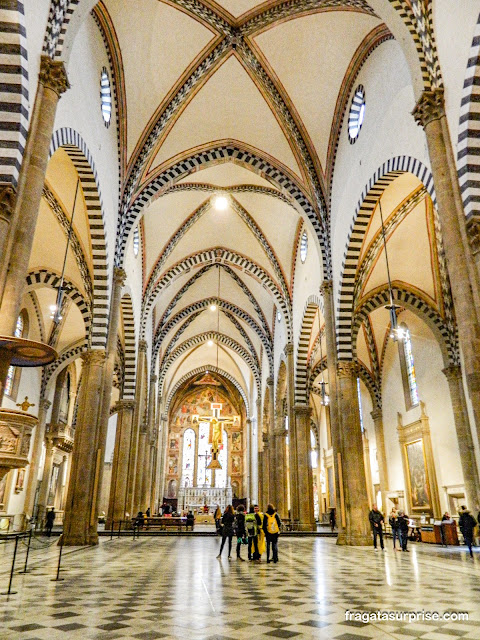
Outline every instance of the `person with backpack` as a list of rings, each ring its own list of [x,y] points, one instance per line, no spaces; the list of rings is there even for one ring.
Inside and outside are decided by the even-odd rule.
[[[274,563],[278,563],[278,539],[281,527],[281,520],[272,504],[268,504],[263,520],[263,529],[265,533],[266,539],[267,559],[267,563],[270,563],[270,545],[272,548],[272,558]]]
[[[236,550],[237,556],[237,560],[244,561],[244,560],[241,556],[241,544],[248,544],[246,529],[245,524],[245,508],[243,504],[239,504],[237,508],[237,513],[235,517],[235,534],[237,537],[237,545]]]
[[[260,516],[256,513],[253,504],[250,508],[249,512],[245,517],[245,526],[248,539],[248,559],[258,563],[261,561],[258,547],[258,536],[261,526],[261,521]]]
[[[227,539],[228,537],[228,558],[230,561],[231,557],[232,540],[234,532],[234,522],[235,518],[234,511],[232,505],[228,505],[222,517],[222,540],[220,550],[217,556],[218,560],[220,558]]]

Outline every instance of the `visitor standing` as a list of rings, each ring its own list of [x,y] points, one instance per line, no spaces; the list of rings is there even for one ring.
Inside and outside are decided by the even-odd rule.
[[[376,504],[374,504],[371,511],[369,513],[369,520],[372,528],[374,549],[377,550],[377,536],[379,537],[381,549],[384,551],[383,531],[384,520],[384,516],[378,509]]]
[[[55,518],[55,512],[53,506],[46,514],[46,532],[48,537],[52,536],[51,535],[52,530]]]
[[[270,546],[272,549],[272,558],[274,563],[278,563],[278,539],[281,527],[281,520],[272,504],[268,504],[267,509],[264,515],[263,524],[263,528],[266,539],[267,563],[270,563]]]
[[[261,521],[259,516],[255,512],[255,507],[251,505],[249,512],[245,517],[245,524],[248,541],[248,559],[257,562],[261,561],[258,547],[258,537],[261,526]]]
[[[217,503],[216,509],[214,515],[215,524],[217,532],[219,532],[221,521],[222,515],[221,510],[219,505]]]
[[[237,508],[237,513],[235,517],[235,534],[237,537],[237,544],[236,551],[237,559],[241,561],[245,561],[241,556],[241,544],[248,544],[246,532],[245,519],[245,508],[243,504],[239,504]]]
[[[477,522],[470,512],[466,507],[467,506],[462,506],[459,515],[459,526],[463,536],[465,543],[468,547],[470,555],[473,559],[473,552],[472,550],[474,529],[477,523]]]
[[[233,539],[234,529],[233,531],[234,521],[235,517],[234,512],[232,505],[228,505],[223,515],[221,520],[222,526],[222,540],[220,550],[216,558],[220,558],[227,539],[228,539],[228,559],[231,559],[232,537]]]
[[[403,511],[400,511],[398,515],[398,522],[399,534],[401,546],[403,552],[409,552],[407,546],[408,540],[409,518]]]
[[[446,533],[445,524],[449,524],[453,521],[452,520],[448,512],[447,513],[446,511],[442,517],[441,525],[440,526],[440,530],[442,542],[442,546],[448,546],[446,540]]]
[[[330,525],[331,529],[332,534],[333,533],[336,526],[336,521],[335,508],[332,507],[330,511],[329,518]]]
[[[396,509],[392,508],[389,518],[389,523],[391,527],[392,532],[393,546],[393,550],[401,551],[401,543],[399,534],[398,521],[398,513]],[[396,542],[398,539],[398,550],[396,547]]]

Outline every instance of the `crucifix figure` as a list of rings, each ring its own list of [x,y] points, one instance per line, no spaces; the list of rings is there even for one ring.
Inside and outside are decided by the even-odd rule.
[[[218,457],[220,450],[220,446],[222,442],[222,427],[228,424],[233,424],[233,421],[229,418],[222,418],[220,415],[222,404],[213,402],[211,405],[213,416],[202,418],[202,420],[210,422],[209,442],[212,446],[212,460],[206,469],[222,469]]]

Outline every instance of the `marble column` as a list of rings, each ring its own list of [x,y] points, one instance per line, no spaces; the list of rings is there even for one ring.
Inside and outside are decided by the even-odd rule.
[[[425,132],[436,192],[438,211],[455,310],[460,346],[463,357],[463,364],[468,391],[475,417],[477,433],[480,441],[480,327],[479,322],[480,304],[476,304],[478,291],[475,267],[468,243],[464,216],[459,210],[458,179],[453,180],[449,159],[453,155],[446,152],[450,144],[449,136],[444,135],[447,128],[444,103],[443,88],[432,91],[424,91],[413,112],[414,120],[423,127]]]
[[[145,505],[153,510],[153,499],[155,479],[156,459],[156,447],[157,443],[156,434],[156,388],[157,376],[153,373],[150,377],[148,408],[147,414],[148,418],[148,464],[145,470],[143,492]]]
[[[57,106],[60,96],[69,86],[65,69],[62,62],[52,60],[42,55],[40,68],[38,89],[30,122],[27,143],[20,178],[18,196],[16,206],[13,233],[9,250],[9,262],[0,310],[0,334],[13,335],[22,300],[38,215],[49,155],[49,149],[52,136]]]
[[[121,296],[126,274],[123,269],[114,267],[112,282],[112,293],[110,303],[108,332],[103,376],[99,419],[96,425],[96,448],[98,452],[97,465],[95,472],[98,478],[92,504],[92,511],[95,515],[95,520],[98,520],[99,505],[101,497],[106,444],[110,414],[114,369],[117,350],[117,338],[120,319]]]
[[[270,453],[270,443],[274,436],[269,436],[265,433],[262,434],[263,448],[261,455],[261,468],[259,467],[260,486],[261,494],[260,500],[262,508],[265,509],[267,504],[273,500],[270,496],[270,462],[271,458]]]
[[[246,420],[247,446],[247,458],[248,462],[247,473],[247,495],[249,504],[255,504],[254,499],[253,491],[252,472],[253,452],[252,431],[252,420],[249,416]],[[212,478],[213,480],[213,473]]]
[[[127,510],[132,516],[136,515],[140,508],[141,475],[139,472],[143,467],[145,443],[146,438],[145,412],[147,364],[146,356],[147,348],[147,343],[141,339],[138,346],[137,363],[137,374],[135,394],[135,398],[136,402],[133,425],[130,449],[128,479],[127,499],[128,506]]]
[[[343,468],[342,478],[345,509],[345,528],[338,544],[346,544],[358,546],[371,544],[370,526],[368,519],[369,508],[364,460],[363,443],[359,412],[356,380],[357,376],[357,369],[355,363],[351,361],[337,361],[338,381],[338,398],[339,412],[342,416],[341,429]]]
[[[284,426],[283,414],[277,417],[277,427],[274,433],[274,448],[273,465],[275,505],[281,518],[288,518],[287,474],[286,453],[286,438],[288,433]]]
[[[300,500],[298,470],[297,451],[297,441],[295,413],[295,383],[294,360],[294,344],[288,343],[285,347],[284,351],[286,356],[287,382],[287,402],[289,447],[288,451],[289,455],[289,473],[290,503],[291,517],[292,521],[300,521]]]
[[[266,497],[267,502],[270,502],[277,506],[276,488],[275,485],[275,467],[276,463],[275,458],[275,405],[274,382],[274,377],[268,377],[266,381],[269,391],[269,402],[268,415],[269,419],[268,428],[268,494]]]
[[[331,280],[324,280],[321,286],[321,292],[324,302],[325,332],[328,379],[329,408],[331,441],[333,453],[334,489],[336,504],[336,520],[338,532],[337,544],[345,544],[344,530],[346,521],[343,488],[343,481],[344,465],[341,434],[341,425],[337,394],[337,362],[336,339],[333,294],[333,284]]]
[[[468,508],[472,510],[476,510],[480,504],[480,487],[478,470],[472,436],[470,428],[462,377],[461,369],[459,365],[451,365],[443,370],[448,382],[456,431],[465,487],[466,500]]]
[[[370,458],[370,447],[369,443],[368,434],[365,429],[362,433],[364,461],[366,480],[367,497],[369,508],[371,510],[372,505],[376,502],[373,485]]]
[[[42,478],[39,490],[38,498],[37,519],[38,524],[43,527],[45,520],[45,516],[47,508],[47,504],[50,482],[52,471],[55,446],[52,438],[47,437],[45,440],[46,452]]]
[[[295,415],[296,431],[297,472],[296,476],[298,480],[298,494],[299,530],[308,531],[312,531],[316,529],[314,513],[313,484],[313,473],[311,461],[310,430],[311,407],[304,405],[296,404],[294,408]]]
[[[40,398],[39,403],[38,423],[35,430],[32,453],[28,470],[28,477],[25,495],[24,512],[30,518],[34,515],[33,512],[35,502],[35,498],[38,482],[39,468],[43,444],[45,436],[46,421],[48,410],[52,403],[44,398]]]
[[[97,447],[98,442],[94,433],[101,415],[101,402],[104,379],[104,370],[106,355],[104,350],[91,350],[82,354],[83,365],[82,372],[82,380],[79,398],[77,420],[72,458],[72,464],[65,511],[63,541],[65,545],[94,545],[98,543],[96,503],[95,498],[99,487],[100,469],[103,464],[103,451]]]
[[[386,513],[387,505],[387,494],[389,490],[388,471],[384,435],[383,420],[382,409],[377,404],[370,413],[374,423],[376,447],[377,460],[379,471],[380,490],[382,498],[382,512]]]
[[[112,471],[108,512],[106,522],[106,529],[110,529],[113,521],[125,520],[127,509],[126,501],[127,497],[127,485],[128,463],[135,402],[132,400],[125,400],[121,399],[116,403],[117,415],[117,422],[114,453],[113,458]]]
[[[5,184],[0,186],[0,263],[3,267],[0,267],[0,275],[7,266],[7,254],[8,238],[10,227],[13,217],[15,208],[16,192],[14,188],[11,185]],[[0,281],[4,281],[2,277],[0,277]]]

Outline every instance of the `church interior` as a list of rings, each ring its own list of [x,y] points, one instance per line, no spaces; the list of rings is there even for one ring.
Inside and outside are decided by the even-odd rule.
[[[15,575],[17,596],[0,596],[1,638],[197,638],[291,637],[310,638],[479,638],[480,612],[475,599],[480,553],[468,554],[462,513],[480,517],[480,9],[476,0],[59,0],[8,0],[0,3],[0,471],[0,580],[7,584],[13,545],[23,559],[28,531],[36,559],[31,574]],[[282,521],[278,566],[216,562],[215,511],[271,503]],[[348,622],[346,610],[402,609],[468,612],[468,620],[412,623]],[[391,509],[408,515],[411,555],[392,553]],[[386,553],[374,555],[371,518],[375,504],[384,519]],[[65,580],[55,584],[35,578],[56,562],[59,542],[64,554]],[[190,536],[180,525],[189,511],[197,521]],[[131,539],[138,513],[147,521],[137,540]],[[42,533],[50,516],[54,535],[49,543]]]

